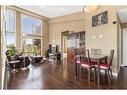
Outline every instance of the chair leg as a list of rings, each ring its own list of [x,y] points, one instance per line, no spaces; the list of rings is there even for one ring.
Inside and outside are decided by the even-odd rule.
[[[107,72],[108,79],[109,85],[111,82],[110,81],[110,77],[109,70]]]
[[[105,78],[107,75],[107,71],[105,69]]]
[[[80,65],[79,70],[79,76],[81,76],[82,71],[82,67]]]
[[[108,74],[107,70],[105,70],[105,74],[104,81],[106,81],[108,76],[106,75]]]
[[[111,80],[113,80],[112,69],[109,69],[111,74]]]
[[[88,70],[88,83],[90,83],[90,68],[86,69]]]
[[[96,67],[94,67],[94,83],[96,80]]]
[[[78,65],[79,64],[75,63],[75,71],[76,77],[78,74]]]
[[[80,66],[80,64],[77,64],[77,75],[81,76],[80,75],[81,64]]]
[[[98,76],[98,86],[100,86],[100,70],[99,67],[97,72],[98,74],[97,73]]]

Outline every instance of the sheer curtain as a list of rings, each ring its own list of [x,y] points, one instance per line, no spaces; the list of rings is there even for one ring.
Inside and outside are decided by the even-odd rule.
[[[1,44],[0,42],[1,46],[0,44],[1,48],[0,46],[1,50],[1,58],[0,56],[1,60],[0,58],[1,62],[1,65],[0,63],[1,67],[1,71],[0,69],[1,76],[1,80],[0,78],[1,84],[1,89],[3,89],[4,83],[5,69],[5,62],[6,58],[5,54],[6,48],[6,42],[5,31],[6,27],[5,16],[6,6],[1,6]]]

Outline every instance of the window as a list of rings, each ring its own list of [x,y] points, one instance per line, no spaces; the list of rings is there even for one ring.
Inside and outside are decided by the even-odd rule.
[[[33,21],[33,34],[41,34],[41,20],[39,19],[34,18]]]
[[[21,19],[22,24],[20,25],[22,25],[21,28],[22,42],[22,47],[21,47],[23,51],[24,53],[25,51],[25,54],[30,56],[33,55],[41,55],[41,50],[42,46],[41,48],[42,38],[42,26],[41,28],[42,24],[42,20],[37,18],[32,17],[27,15],[22,14]]]
[[[15,45],[16,41],[15,32],[15,11],[9,10],[10,9],[6,10],[6,17],[5,15],[6,19],[6,42],[7,48],[9,45],[13,45],[11,44]]]
[[[21,17],[22,23],[22,33],[27,34],[33,34],[38,35],[42,34],[41,31],[41,27],[42,23],[41,25],[42,21],[42,20],[29,16],[25,15],[22,15],[22,19]]]
[[[27,37],[23,37],[22,40],[22,46],[23,52],[27,53],[25,54],[30,56],[33,55],[35,56],[36,55],[41,55],[41,39],[39,38],[33,38]]]

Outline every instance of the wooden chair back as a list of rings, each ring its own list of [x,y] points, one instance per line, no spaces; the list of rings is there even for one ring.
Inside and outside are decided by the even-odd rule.
[[[102,50],[100,49],[91,49],[91,56],[92,58],[101,56],[102,54]]]
[[[90,53],[89,50],[85,50],[85,60],[89,62],[91,61],[90,57]]]
[[[109,60],[109,64],[112,65],[113,58],[114,54],[114,50],[111,50],[110,53]]]

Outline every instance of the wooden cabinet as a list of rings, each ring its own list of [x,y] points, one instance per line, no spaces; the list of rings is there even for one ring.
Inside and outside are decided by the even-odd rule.
[[[85,49],[85,31],[82,31],[80,32],[69,34],[68,33],[67,42],[68,44],[66,45],[68,46],[67,49],[67,59],[68,63],[74,63],[75,53],[75,52],[73,51],[77,49],[80,54],[83,55],[83,53]]]

